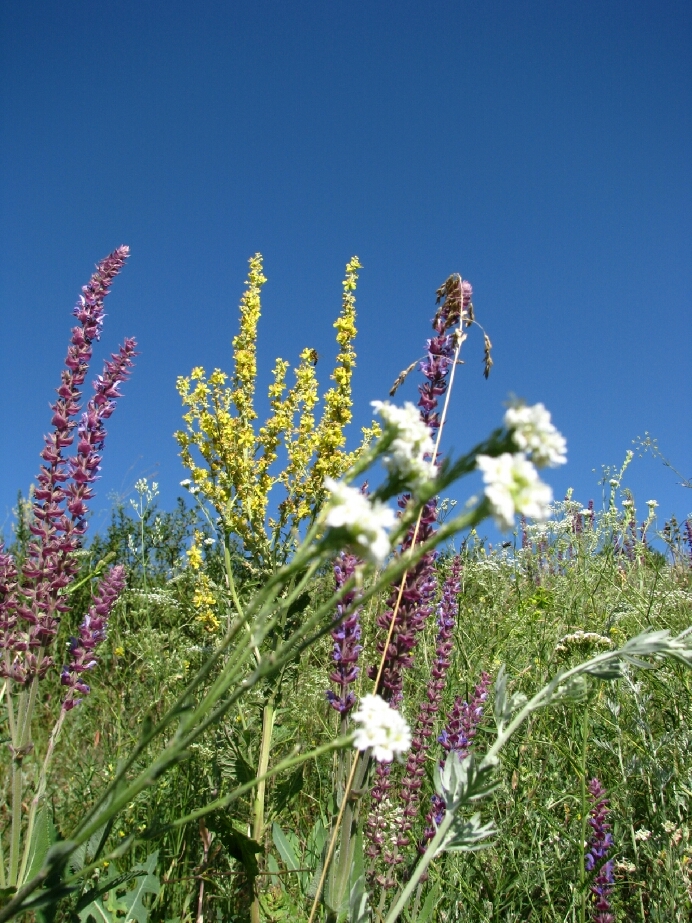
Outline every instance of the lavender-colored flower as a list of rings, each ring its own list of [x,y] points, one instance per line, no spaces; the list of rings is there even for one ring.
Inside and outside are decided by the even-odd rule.
[[[16,564],[13,555],[4,552],[4,545],[0,541],[0,651],[12,649],[17,618],[16,610],[17,572]]]
[[[450,718],[445,729],[438,739],[446,752],[454,751],[463,760],[468,754],[476,735],[478,726],[482,718],[486,702],[488,698],[491,678],[487,672],[482,672],[479,682],[476,686],[470,702],[463,700],[461,696],[456,698]]]
[[[468,756],[484,712],[485,704],[488,699],[491,680],[490,674],[483,671],[469,703],[459,695],[455,700],[449,721],[438,739],[446,753],[455,752],[462,761]],[[444,816],[445,806],[441,797],[435,793],[431,800],[431,810],[427,816],[427,826],[418,848],[421,853],[425,851],[426,845],[434,836],[436,827],[440,824]]]
[[[400,702],[403,692],[403,671],[413,665],[413,651],[426,620],[432,611],[432,602],[436,589],[434,568],[435,552],[429,552],[406,572],[399,583],[394,585],[387,602],[387,610],[378,616],[377,623],[381,636],[377,644],[377,653],[385,658],[376,692],[395,705]],[[438,309],[432,323],[436,335],[426,342],[427,357],[418,366],[427,380],[419,388],[420,419],[428,428],[433,438],[441,423],[437,410],[439,399],[446,391],[457,342],[454,335],[446,332],[461,322],[471,323],[472,317],[471,301],[472,287],[458,276],[451,276],[437,292]],[[382,804],[387,798],[392,785],[388,764],[378,764],[376,780],[371,793],[371,810],[366,827],[369,843],[367,854],[373,862],[381,853],[384,841]],[[437,518],[437,499],[433,498],[423,507],[418,528],[411,527],[402,543],[400,553],[404,553],[415,544],[425,543],[434,533],[434,524]],[[393,887],[394,881],[390,870],[387,875],[377,879],[383,887]],[[382,860],[390,866],[397,861],[396,852],[386,852]],[[376,667],[369,667],[368,678],[375,679],[379,673]],[[399,508],[405,508],[411,497],[405,496],[399,500]],[[439,455],[430,460],[436,465],[439,461]],[[386,638],[390,638],[385,650]]]
[[[397,705],[403,693],[403,671],[413,665],[413,652],[426,620],[432,610],[432,601],[436,588],[434,569],[435,552],[429,552],[407,571],[400,582],[393,585],[387,604],[387,609],[377,617],[377,626],[382,634],[375,647],[380,657],[385,653],[385,640],[391,629],[391,635],[387,647],[379,685],[375,692]],[[416,544],[425,542],[434,532],[433,524],[436,520],[437,500],[433,499],[424,506],[416,536]],[[411,526],[401,546],[401,554],[405,553],[413,544],[415,527]],[[374,680],[377,675],[377,667],[368,668],[368,676]],[[405,497],[398,502],[403,509],[411,498]],[[396,609],[393,628],[392,619]]]
[[[592,833],[586,848],[585,859],[586,870],[592,871],[605,859],[613,843],[610,825],[607,821],[609,810],[609,800],[605,796],[605,790],[597,778],[593,778],[588,785],[591,802],[588,822]],[[610,911],[610,896],[613,886],[613,860],[601,863],[590,889],[596,900],[594,906],[595,914],[593,923],[614,923],[614,917]]]
[[[98,665],[93,653],[98,645],[105,640],[108,620],[114,605],[125,585],[125,568],[121,565],[115,565],[101,580],[93,599],[93,603],[79,628],[79,638],[71,638],[70,647],[71,663],[63,668],[61,675],[61,683],[69,688],[62,706],[66,712],[81,703],[81,698],[76,698],[76,694],[89,695],[90,686],[84,681],[83,674]]]
[[[98,265],[73,312],[80,323],[73,328],[57,400],[51,407],[53,432],[46,436],[34,499],[30,528],[34,537],[22,568],[22,580],[15,611],[27,628],[19,631],[15,626],[12,639],[6,639],[5,646],[8,654],[0,667],[0,673],[23,685],[44,676],[54,661],[44,652],[56,635],[60,617],[68,608],[66,598],[61,592],[72,580],[78,568],[73,553],[80,545],[86,529],[86,502],[93,497],[89,486],[96,478],[104,436],[103,421],[112,413],[119,383],[125,379],[134,355],[135,340],[127,340],[121,349],[105,366],[103,375],[94,383],[95,393],[78,428],[75,419],[80,410],[80,389],[86,377],[94,340],[99,339],[103,320],[103,302],[113,280],[129,255],[128,247],[120,247]],[[79,435],[77,456],[67,459],[63,451],[73,443],[75,426]]]
[[[397,843],[401,847],[409,844],[408,834],[418,813],[421,789],[425,775],[425,764],[432,736],[435,719],[440,707],[453,645],[452,635],[458,611],[458,599],[460,591],[461,557],[457,556],[453,559],[449,574],[444,582],[441,598],[437,608],[438,628],[436,655],[431,668],[431,675],[426,688],[426,697],[421,704],[403,780],[401,797],[404,805],[404,819]]]
[[[345,594],[337,606],[336,616],[339,623],[330,633],[334,641],[333,656],[335,667],[328,678],[339,687],[338,694],[329,689],[326,694],[329,704],[344,717],[350,712],[356,702],[356,696],[349,688],[355,681],[359,673],[357,663],[362,647],[359,642],[361,636],[360,617],[360,609],[356,608],[344,619],[344,614],[353,604],[357,596],[356,587]],[[353,575],[359,562],[357,557],[347,552],[342,552],[337,558],[333,568],[337,590],[344,586]]]

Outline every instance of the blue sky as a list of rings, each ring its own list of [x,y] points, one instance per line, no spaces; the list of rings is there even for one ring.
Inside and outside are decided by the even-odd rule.
[[[456,383],[446,447],[464,451],[499,422],[508,392],[546,403],[569,442],[569,465],[548,475],[558,496],[570,485],[579,499],[599,498],[600,465],[620,463],[634,438],[649,430],[686,477],[692,475],[691,303],[692,267],[692,4],[681,2],[359,2],[101,2],[41,3],[26,0],[0,7],[1,187],[1,362],[0,526],[7,528],[17,489],[26,490],[35,474],[68,339],[72,307],[95,262],[123,242],[133,253],[107,302],[108,315],[93,371],[126,335],[137,336],[141,356],[110,425],[93,524],[103,523],[113,490],[126,496],[141,475],[156,476],[163,506],[172,506],[183,473],[172,434],[181,419],[175,379],[197,365],[227,368],[248,257],[261,250],[267,275],[260,332],[261,392],[276,355],[295,362],[303,345],[318,349],[323,380],[329,371],[344,263],[356,253],[364,266],[359,287],[355,423],[369,421],[369,400],[384,398],[397,372],[422,353],[438,285],[455,270],[473,283],[476,313],[493,340],[495,365],[488,383],[482,378],[482,338],[472,335]],[[662,516],[692,511],[692,496],[659,461],[635,460],[627,480],[639,503],[658,498]],[[413,375],[399,398],[416,399]]]

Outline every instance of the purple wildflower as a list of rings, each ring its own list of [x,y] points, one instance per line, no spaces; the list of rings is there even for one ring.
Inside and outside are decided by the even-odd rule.
[[[384,661],[376,692],[397,706],[403,695],[403,671],[413,665],[413,652],[425,623],[433,608],[432,601],[437,588],[434,569],[435,553],[430,551],[406,572],[399,583],[392,586],[386,610],[378,616],[377,625],[383,635],[377,644],[377,652]],[[471,299],[472,286],[457,275],[449,278],[437,293],[438,308],[432,323],[436,335],[426,342],[427,357],[418,366],[427,380],[419,388],[420,397],[418,403],[422,420],[434,436],[441,424],[438,408],[439,399],[447,390],[447,380],[454,358],[457,342],[455,336],[446,332],[461,322],[470,323],[472,319]],[[389,767],[382,769],[379,763],[371,797],[371,811],[366,828],[370,843],[367,852],[373,862],[380,854],[384,843],[382,805],[392,786]],[[437,498],[432,498],[422,509],[419,524],[410,528],[401,546],[402,555],[415,544],[425,543],[434,533],[434,524],[437,518]],[[396,849],[383,855],[383,861],[390,867],[397,860],[398,844]],[[387,876],[376,879],[384,887],[393,887],[391,868]],[[371,666],[368,671],[369,679],[377,679],[379,670]],[[399,505],[403,510],[410,500],[409,495],[399,499]],[[444,681],[442,674],[437,679]]]
[[[63,668],[61,675],[61,683],[69,688],[62,706],[66,712],[82,702],[80,698],[76,698],[75,694],[89,695],[90,688],[81,675],[97,666],[97,661],[93,656],[93,652],[100,643],[105,640],[108,620],[114,605],[125,585],[125,568],[121,565],[115,565],[101,580],[93,599],[93,603],[79,628],[79,638],[71,638],[70,647],[71,663]]]
[[[393,585],[387,604],[387,609],[377,617],[377,626],[384,635],[377,643],[377,651],[380,657],[385,653],[385,641],[392,625],[392,616],[397,611],[384,659],[384,664],[379,685],[375,691],[395,705],[401,700],[403,692],[403,671],[413,665],[413,652],[426,620],[432,610],[432,601],[436,588],[434,569],[435,552],[428,552],[403,575],[402,582]],[[418,545],[426,541],[433,535],[437,512],[437,500],[434,498],[424,506],[416,536],[415,526],[411,526],[401,546],[401,554],[405,553],[413,544],[414,534]],[[376,667],[369,667],[368,677],[375,679],[378,671]],[[404,508],[411,498],[405,497],[399,500],[399,506]]]
[[[475,687],[473,696],[469,704],[459,696],[456,698],[448,724],[438,739],[446,752],[455,751],[462,761],[468,754],[484,711],[485,704],[488,698],[491,678],[487,672],[482,672],[479,683]]]
[[[92,354],[92,343],[99,339],[103,320],[103,301],[129,254],[128,247],[120,247],[98,265],[73,312],[80,323],[73,328],[56,403],[51,405],[53,431],[46,437],[41,456],[43,460],[37,479],[30,529],[34,537],[22,568],[23,581],[14,610],[29,628],[2,638],[6,656],[0,668],[0,673],[23,685],[44,676],[54,662],[44,651],[55,637],[61,615],[69,608],[61,592],[73,579],[78,567],[73,554],[80,545],[86,529],[86,503],[93,495],[89,486],[96,479],[104,437],[103,422],[112,412],[119,382],[125,380],[134,355],[135,340],[126,340],[119,353],[106,363],[103,375],[94,383],[95,393],[78,428],[74,418],[79,414],[81,391]],[[67,459],[63,450],[73,444],[75,426],[79,435],[77,456]]]
[[[592,871],[605,859],[614,841],[610,832],[611,826],[607,821],[609,810],[609,801],[605,796],[605,790],[598,779],[594,778],[590,781],[588,788],[592,804],[588,823],[592,830],[585,855],[585,863],[587,871]],[[614,923],[614,917],[610,910],[610,895],[612,891],[614,879],[612,860],[603,862],[596,875],[590,889],[596,900],[594,907],[596,912],[593,923]]]
[[[457,555],[453,560],[449,574],[444,583],[440,602],[437,609],[438,617],[438,628],[436,656],[431,668],[431,676],[426,687],[426,698],[421,704],[402,784],[402,799],[404,807],[404,820],[396,844],[400,846],[407,846],[409,842],[408,834],[418,813],[421,789],[425,775],[425,764],[433,732],[434,721],[440,707],[453,645],[452,637],[458,610],[458,601],[460,590],[461,558]]]
[[[340,688],[338,693],[328,689],[326,695],[330,705],[342,715],[342,720],[352,709],[356,700],[355,694],[348,688],[356,679],[359,673],[357,663],[362,647],[359,643],[361,632],[359,619],[361,610],[356,609],[344,619],[343,615],[352,605],[357,595],[355,587],[344,595],[337,607],[337,619],[340,623],[330,632],[334,641],[333,656],[335,667],[328,678]],[[352,577],[359,562],[357,557],[347,552],[341,552],[334,565],[334,574],[337,591]]]
[[[449,721],[438,739],[446,753],[454,751],[462,761],[468,756],[484,712],[485,704],[488,698],[491,679],[490,674],[483,671],[469,704],[458,695],[455,701]],[[426,817],[427,825],[422,839],[419,844],[419,851],[424,852],[427,843],[434,837],[436,828],[441,822],[444,816],[445,806],[441,797],[436,794],[432,796],[431,810]]]

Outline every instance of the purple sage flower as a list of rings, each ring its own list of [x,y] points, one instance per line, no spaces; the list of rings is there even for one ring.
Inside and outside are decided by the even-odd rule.
[[[485,704],[488,699],[491,680],[490,674],[483,671],[469,703],[458,696],[455,701],[449,721],[438,739],[446,753],[455,752],[461,760],[465,759],[470,751],[484,712]],[[444,816],[445,806],[441,797],[436,794],[431,797],[431,809],[426,818],[427,824],[423,837],[419,843],[419,852],[424,852],[427,844],[434,836],[436,828],[441,822]]]
[[[82,292],[74,312],[79,324],[73,328],[57,399],[51,406],[53,431],[46,437],[34,497],[30,528],[33,535],[22,570],[22,578],[13,607],[21,622],[13,626],[11,635],[2,635],[5,655],[0,665],[0,674],[24,685],[44,676],[54,661],[46,652],[56,635],[61,615],[68,609],[66,597],[60,592],[72,582],[77,569],[74,553],[80,546],[86,530],[86,503],[93,495],[90,485],[96,480],[105,433],[103,422],[113,412],[118,383],[125,380],[135,352],[135,340],[126,340],[120,351],[105,364],[104,372],[94,384],[95,394],[78,426],[75,419],[79,413],[81,392],[91,358],[93,342],[99,339],[103,320],[103,301],[129,254],[129,247],[120,247],[101,262]],[[76,427],[79,438],[77,453],[72,459],[65,456],[64,450],[73,444]]]
[[[614,923],[614,917],[611,912],[610,899],[614,881],[613,860],[603,862],[613,844],[613,838],[610,832],[611,826],[607,821],[609,810],[609,800],[605,796],[605,790],[597,778],[593,778],[588,786],[591,802],[588,822],[592,832],[586,848],[585,863],[587,871],[592,871],[600,865],[590,889],[595,898],[593,923]]]
[[[344,618],[344,614],[356,600],[357,592],[355,588],[345,594],[337,606],[336,616],[340,623],[330,632],[334,643],[332,656],[335,666],[329,677],[339,688],[338,694],[329,689],[326,693],[330,705],[340,713],[343,719],[352,709],[356,701],[355,693],[349,688],[355,681],[359,673],[357,663],[362,647],[359,642],[361,636],[360,611],[357,607],[351,614]],[[333,568],[337,590],[344,586],[353,575],[359,562],[356,556],[348,552],[342,552],[337,558]]]
[[[396,706],[403,698],[403,671],[413,666],[413,652],[426,621],[433,609],[433,599],[437,589],[434,566],[436,552],[429,552],[406,572],[399,583],[393,585],[385,611],[377,617],[377,626],[381,634],[376,647],[380,659],[384,654],[383,667],[376,692]],[[456,337],[446,332],[461,322],[471,323],[472,317],[471,299],[472,286],[457,275],[449,278],[437,293],[438,308],[432,323],[435,335],[426,342],[426,357],[418,366],[427,380],[418,389],[421,420],[427,425],[433,438],[442,423],[437,409],[440,397],[445,394],[456,348]],[[371,810],[366,826],[369,843],[367,853],[373,863],[382,854],[384,822],[382,815],[382,804],[391,790],[390,769],[381,769],[378,764],[376,779],[371,795]],[[437,519],[437,497],[423,506],[418,527],[411,526],[401,546],[400,553],[404,553],[413,546],[426,542],[434,533],[434,524]],[[410,826],[400,833],[395,849],[386,851],[381,858],[389,868],[388,874],[375,879],[385,888],[393,887],[392,866],[399,861],[398,847],[408,841],[405,833]],[[441,676],[433,677],[433,683],[445,680],[442,674],[446,670],[441,661],[437,666]],[[407,772],[407,778],[418,779],[423,769],[416,764],[414,776]],[[411,498],[406,495],[399,500],[400,508],[405,509]],[[367,672],[370,679],[377,679],[378,669],[373,666]],[[410,790],[404,797],[406,811],[406,800],[416,788]]]
[[[79,637],[71,638],[69,647],[71,658],[70,664],[62,668],[61,683],[69,688],[62,706],[65,711],[72,709],[82,701],[77,695],[89,695],[90,687],[84,680],[83,674],[97,666],[94,652],[98,645],[105,640],[108,620],[114,605],[125,585],[125,568],[121,565],[115,565],[101,580],[93,599],[93,603],[79,628]]]
[[[436,656],[431,667],[431,674],[426,689],[426,697],[421,704],[402,783],[401,799],[404,806],[404,821],[397,841],[399,846],[407,846],[410,842],[408,834],[418,813],[420,800],[420,792],[425,776],[425,764],[433,733],[434,723],[441,703],[453,645],[452,637],[458,610],[458,600],[460,592],[461,557],[457,555],[452,562],[450,571],[444,583],[441,598],[437,608],[438,626]]]

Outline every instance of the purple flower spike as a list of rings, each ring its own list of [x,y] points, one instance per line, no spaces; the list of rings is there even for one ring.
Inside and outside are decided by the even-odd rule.
[[[605,790],[598,779],[594,778],[590,781],[588,788],[592,804],[588,823],[592,830],[585,857],[585,863],[587,871],[593,871],[600,862],[605,859],[614,842],[610,832],[611,826],[607,821],[609,810],[609,801],[605,796]],[[594,911],[595,909],[594,923],[614,923],[614,917],[611,912],[610,901],[614,881],[613,864],[612,860],[603,863],[595,876],[590,889],[595,898]]]
[[[400,583],[394,584],[387,602],[387,609],[378,616],[377,625],[381,633],[376,649],[381,658],[385,650],[385,641],[390,629],[393,614],[401,591],[401,597],[387,649],[379,687],[375,691],[395,705],[401,700],[403,689],[403,671],[413,665],[413,652],[426,620],[432,610],[432,602],[436,588],[434,568],[435,552],[429,552],[407,571],[403,578],[403,592]],[[437,514],[437,501],[435,497],[424,506],[416,538],[416,544],[424,543],[433,533]],[[413,525],[402,543],[401,553],[405,553],[413,544],[414,532]],[[377,675],[377,668],[369,667],[368,678],[375,679]],[[406,496],[399,501],[400,507],[405,507],[410,498]]]
[[[0,541],[0,651],[12,651],[14,647],[15,635],[14,631],[17,623],[16,605],[17,577],[17,570],[14,558],[10,553],[4,553],[4,545]]]
[[[96,666],[98,661],[94,658],[93,653],[97,646],[105,640],[108,620],[114,605],[125,585],[125,568],[121,565],[116,565],[102,578],[93,599],[93,603],[79,629],[79,638],[71,638],[70,647],[71,663],[64,667],[61,674],[61,683],[69,688],[62,706],[65,711],[72,709],[81,702],[81,698],[76,698],[76,694],[89,695],[90,687],[82,678],[82,674]]]
[[[485,705],[488,698],[491,678],[487,672],[483,672],[470,703],[463,700],[460,696],[455,700],[450,719],[445,729],[438,739],[446,752],[455,751],[462,761],[468,754],[477,731],[478,726],[482,718]]]
[[[326,695],[330,705],[344,717],[351,711],[356,701],[356,696],[348,687],[355,681],[359,673],[357,663],[362,646],[358,643],[361,635],[360,619],[360,610],[356,609],[331,631],[331,635],[334,641],[333,656],[335,667],[328,678],[340,688],[338,693],[328,689]],[[359,562],[357,557],[347,552],[341,552],[334,565],[334,574],[337,591],[352,577]],[[341,601],[337,606],[337,619],[341,619],[356,599],[357,594],[355,588],[342,597]]]
[[[418,813],[421,789],[425,775],[425,764],[433,732],[434,721],[440,707],[453,644],[452,636],[458,610],[458,599],[460,591],[461,558],[457,555],[453,560],[450,572],[443,586],[441,601],[438,605],[438,628],[436,656],[431,668],[431,676],[426,688],[426,697],[421,705],[402,783],[402,799],[404,806],[404,816],[399,845],[409,845],[408,834]]]
[[[485,704],[488,698],[491,678],[487,672],[482,672],[470,703],[463,700],[460,696],[456,698],[450,718],[445,729],[437,739],[447,753],[454,751],[462,761],[468,756],[479,725],[483,716]],[[437,793],[431,797],[431,809],[426,818],[427,825],[422,838],[417,846],[421,855],[425,850],[428,842],[433,839],[437,828],[444,817],[445,807],[444,800]],[[440,760],[440,766],[444,761]]]
[[[96,480],[105,433],[102,422],[112,413],[118,384],[125,379],[134,354],[135,340],[126,340],[119,353],[106,363],[104,374],[95,384],[95,394],[78,426],[75,419],[80,411],[81,386],[84,382],[92,355],[92,343],[100,337],[103,320],[103,303],[113,281],[122,268],[129,254],[129,247],[120,247],[97,265],[73,312],[80,324],[73,328],[57,399],[51,406],[53,431],[46,436],[31,516],[30,529],[33,535],[22,570],[21,586],[12,605],[21,626],[12,625],[12,638],[4,641],[6,650],[11,648],[15,656],[3,658],[0,673],[24,685],[44,676],[54,661],[45,651],[55,638],[61,614],[68,610],[66,597],[60,592],[71,583],[77,570],[74,552],[80,547],[86,528],[87,503],[93,496],[90,485]],[[76,429],[79,436],[77,455],[68,459],[63,450],[73,444]]]

